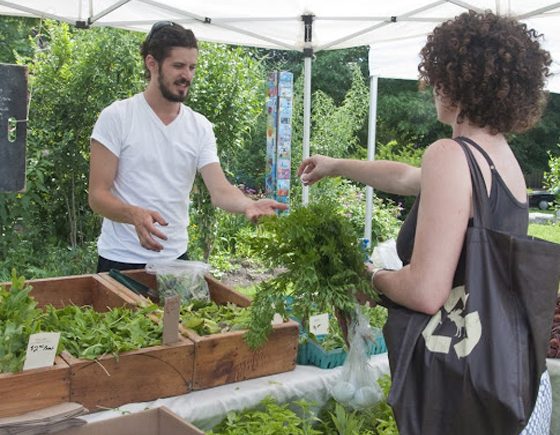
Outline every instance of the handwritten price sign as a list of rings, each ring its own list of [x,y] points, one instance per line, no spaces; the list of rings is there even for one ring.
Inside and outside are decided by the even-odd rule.
[[[29,339],[23,370],[35,369],[36,368],[50,367],[53,365],[56,354],[56,350],[60,339],[60,333],[56,332],[51,332],[47,333],[42,333],[32,334]]]

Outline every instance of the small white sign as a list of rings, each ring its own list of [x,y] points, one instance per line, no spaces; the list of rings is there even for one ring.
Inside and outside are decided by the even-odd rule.
[[[170,345],[179,341],[179,329],[180,307],[180,295],[173,295],[175,296],[166,297],[165,300],[164,309],[163,326],[162,341],[164,345]]]
[[[283,324],[284,321],[282,316],[278,313],[275,313],[271,322],[272,325],[276,325]]]
[[[329,333],[329,313],[324,313],[318,315],[310,316],[309,321],[309,331],[315,335],[325,335]]]
[[[27,370],[46,367],[51,367],[54,363],[56,352],[60,338],[60,332],[44,332],[30,335],[23,370]]]

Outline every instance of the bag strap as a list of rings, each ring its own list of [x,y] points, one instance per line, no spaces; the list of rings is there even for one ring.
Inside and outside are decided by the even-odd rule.
[[[470,172],[472,185],[473,217],[473,225],[476,227],[487,227],[490,221],[490,206],[485,181],[477,161],[469,147],[467,146],[466,142],[474,144],[475,148],[480,151],[487,159],[492,168],[494,167],[492,162],[487,154],[482,149],[479,145],[463,137],[453,138],[462,148],[466,156]]]

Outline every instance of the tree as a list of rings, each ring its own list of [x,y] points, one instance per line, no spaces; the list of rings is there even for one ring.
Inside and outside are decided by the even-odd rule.
[[[0,63],[15,63],[17,56],[33,56],[34,48],[29,39],[29,35],[37,35],[40,31],[42,23],[40,20],[32,18],[24,18],[5,16],[0,16]]]
[[[3,234],[15,234],[12,228],[16,227],[30,239],[38,250],[48,241],[55,243],[66,242],[72,247],[95,236],[98,228],[98,220],[91,212],[87,203],[87,185],[89,146],[89,136],[99,111],[114,99],[130,95],[141,86],[140,67],[137,54],[139,38],[138,34],[111,29],[92,29],[84,32],[72,29],[67,25],[44,20],[40,36],[44,49],[33,52],[32,57],[18,56],[18,62],[29,67],[30,102],[27,147],[27,192],[19,194],[0,196],[0,223]]]

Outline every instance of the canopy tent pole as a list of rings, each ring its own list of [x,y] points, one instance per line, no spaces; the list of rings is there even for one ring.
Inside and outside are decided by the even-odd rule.
[[[375,159],[376,135],[376,119],[377,107],[378,85],[378,77],[374,72],[372,57],[372,48],[370,45],[368,59],[370,75],[370,97],[368,121],[368,132],[367,155],[368,162]],[[368,251],[371,246],[373,207],[373,188],[370,186],[366,186],[366,204],[365,215],[364,238],[367,242]]]
[[[311,80],[312,62],[313,50],[311,46],[312,40],[312,24],[314,16],[312,15],[303,15],[302,19],[304,23],[304,48],[303,52],[304,56],[304,108],[303,133],[302,160],[310,156],[310,130],[311,108]],[[302,204],[307,205],[309,201],[309,186],[304,185],[302,189]]]

